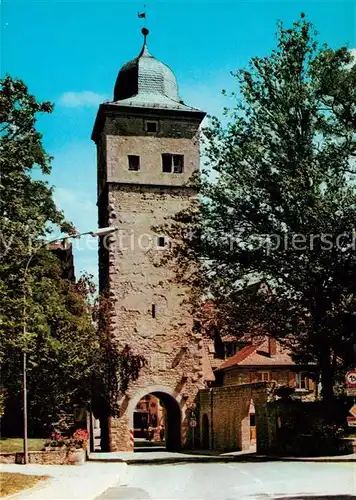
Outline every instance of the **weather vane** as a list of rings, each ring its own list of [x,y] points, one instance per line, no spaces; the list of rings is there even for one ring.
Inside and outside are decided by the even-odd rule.
[[[139,12],[137,13],[138,17],[139,18],[143,19],[147,19],[147,11],[146,4],[144,4],[144,10],[141,12]]]

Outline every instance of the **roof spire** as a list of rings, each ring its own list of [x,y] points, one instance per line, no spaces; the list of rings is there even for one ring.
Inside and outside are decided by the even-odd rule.
[[[143,27],[141,31],[144,37],[143,47],[142,48],[140,53],[138,57],[146,56],[148,57],[152,57],[148,50],[147,45],[147,35],[149,34],[149,30],[147,28]]]
[[[144,45],[146,45],[146,43],[147,35],[149,34],[149,30],[147,28],[143,27],[141,31],[144,37]]]

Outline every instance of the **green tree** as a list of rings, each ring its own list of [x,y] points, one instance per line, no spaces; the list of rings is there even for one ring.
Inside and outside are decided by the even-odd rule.
[[[238,84],[231,109],[226,110],[224,121],[214,118],[205,132],[205,154],[212,171],[204,172],[199,182],[201,207],[178,215],[168,231],[174,238],[182,239],[183,244],[174,246],[170,255],[180,267],[182,277],[199,285],[200,293],[209,293],[220,308],[220,322],[236,334],[266,332],[281,339],[292,348],[297,360],[318,363],[321,374],[323,400],[328,404],[334,399],[333,386],[336,373],[354,363],[356,267],[355,235],[353,230],[356,218],[355,162],[356,146],[356,65],[351,53],[345,48],[334,50],[318,45],[313,26],[302,16],[289,30],[279,23],[277,48],[267,57],[254,57],[247,68],[240,70],[234,75]],[[251,284],[261,282],[269,284],[264,293]],[[198,272],[192,273],[192,259],[200,264]]]
[[[70,234],[75,232],[73,226],[65,221],[63,213],[58,210],[53,199],[53,188],[44,180],[35,180],[34,171],[39,170],[43,178],[51,172],[50,158],[44,150],[41,135],[36,128],[37,115],[41,113],[51,113],[53,106],[49,102],[40,103],[31,95],[23,82],[7,77],[0,81],[0,223],[0,347],[1,377],[3,406],[7,407],[13,419],[21,398],[22,355],[24,348],[28,354],[28,387],[29,431],[33,433],[65,425],[69,415],[73,413],[73,404],[87,405],[91,401],[104,401],[108,416],[116,413],[118,395],[131,376],[136,377],[141,364],[140,358],[134,356],[128,348],[121,350],[114,343],[93,321],[93,314],[97,315],[98,307],[93,300],[96,290],[90,278],[85,275],[76,283],[61,278],[61,269],[59,261],[43,244],[49,237],[54,227]],[[26,336],[23,333],[24,307],[23,295],[26,293]],[[26,262],[33,257],[25,275]],[[104,308],[100,316],[105,317]]]
[[[2,376],[1,381],[5,389],[6,400],[20,401],[22,360],[23,348],[28,352],[29,427],[31,431],[55,424],[62,413],[74,402],[88,399],[88,380],[96,345],[94,330],[85,297],[78,291],[80,286],[61,279],[60,263],[47,248],[40,248],[55,226],[67,233],[73,233],[74,227],[66,222],[63,213],[58,210],[53,199],[53,188],[44,180],[35,180],[33,174],[37,169],[42,175],[42,179],[51,172],[51,159],[44,150],[41,135],[35,127],[38,114],[51,113],[53,106],[47,102],[40,103],[30,94],[22,81],[7,77],[0,81],[0,173],[0,215],[1,221],[0,252],[0,323]],[[26,312],[27,334],[23,336],[23,298],[26,292]],[[25,277],[26,262],[32,254],[34,256]]]

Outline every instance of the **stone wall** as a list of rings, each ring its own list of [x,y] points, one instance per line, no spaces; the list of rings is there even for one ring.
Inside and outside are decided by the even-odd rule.
[[[304,402],[289,400],[280,400],[265,405],[264,410],[264,419],[267,429],[266,438],[260,451],[266,454],[301,456],[318,456],[338,454],[352,453],[353,441],[336,438],[331,434],[321,431],[325,416],[325,409],[322,402]],[[340,402],[335,404],[333,418],[331,408],[329,414],[331,420],[337,422],[341,428],[345,425],[346,417],[348,408]]]
[[[54,465],[79,465],[85,462],[85,450],[65,451],[60,450],[56,451],[52,451],[32,451],[28,452],[29,464]],[[24,464],[24,452],[17,452],[15,453],[0,453],[0,464]]]
[[[196,199],[196,192],[186,185],[191,176],[199,167],[199,152],[198,129],[201,117],[192,119],[166,116],[158,118],[158,134],[145,133],[145,109],[138,115],[133,112],[124,116],[119,113],[106,118],[102,131],[97,137],[98,154],[99,210],[100,226],[111,225],[119,228],[118,232],[108,238],[109,246],[108,251],[100,250],[100,288],[107,286],[115,307],[111,320],[111,327],[119,346],[131,345],[134,353],[143,355],[148,363],[141,371],[139,379],[130,385],[121,403],[121,416],[111,424],[111,451],[132,450],[132,439],[130,435],[133,425],[133,411],[140,398],[150,393],[162,397],[175,415],[172,422],[177,420],[177,409],[175,404],[179,406],[181,428],[178,432],[182,437],[182,446],[187,443],[187,424],[185,416],[187,406],[195,401],[199,390],[205,387],[203,375],[203,344],[201,334],[193,332],[193,318],[189,300],[189,290],[177,281],[175,269],[162,262],[169,242],[165,236],[165,246],[161,246],[158,238],[164,236],[159,228]],[[161,153],[184,154],[184,172],[180,174],[162,172]],[[128,171],[127,155],[140,155],[140,171]]]
[[[242,450],[247,450],[250,446],[250,436],[249,411],[251,403],[254,405],[256,418],[257,440],[257,450],[265,440],[266,428],[264,418],[264,408],[267,401],[267,383],[256,383],[251,384],[212,388],[200,391],[199,396],[199,416],[200,442],[204,443],[204,418],[209,420],[209,448],[213,450],[225,451]]]
[[[188,182],[199,163],[199,153],[190,139],[167,138],[157,141],[156,137],[128,137],[108,136],[107,141],[108,152],[107,159],[107,178],[109,182],[122,182],[144,184],[163,185],[182,185]],[[162,153],[180,154],[184,156],[184,169],[183,173],[172,173],[162,172]],[[128,171],[128,155],[136,155],[140,156],[140,171]]]

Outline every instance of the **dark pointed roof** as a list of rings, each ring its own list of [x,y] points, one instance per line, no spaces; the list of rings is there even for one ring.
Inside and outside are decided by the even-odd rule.
[[[141,107],[153,107],[173,109],[189,111],[197,111],[197,109],[184,104],[179,95],[177,81],[175,76],[171,69],[165,64],[152,56],[147,47],[147,38],[148,30],[143,27],[144,41],[143,46],[138,56],[134,59],[126,63],[120,70],[118,74],[114,90],[114,103],[119,105]]]

